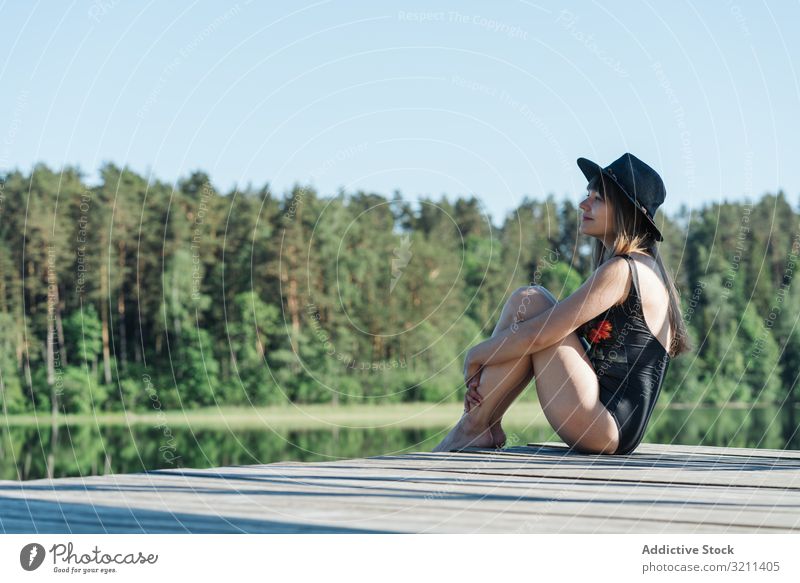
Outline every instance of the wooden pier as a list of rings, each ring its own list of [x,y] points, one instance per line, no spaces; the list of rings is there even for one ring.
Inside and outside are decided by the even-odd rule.
[[[498,451],[477,448],[457,453],[410,453],[316,463],[291,462],[206,469],[175,469],[126,474],[22,482],[0,481],[0,533],[558,533],[709,533],[800,532],[800,451],[643,444],[627,456],[587,455],[571,451],[562,443],[533,443]]]

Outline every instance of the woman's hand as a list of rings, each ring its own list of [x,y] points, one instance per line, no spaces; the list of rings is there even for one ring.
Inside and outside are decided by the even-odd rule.
[[[479,372],[468,385],[467,391],[465,397],[465,412],[469,412],[472,408],[472,407],[480,405],[482,401],[482,397],[478,391],[478,388],[480,384],[480,377],[482,376],[483,366]]]

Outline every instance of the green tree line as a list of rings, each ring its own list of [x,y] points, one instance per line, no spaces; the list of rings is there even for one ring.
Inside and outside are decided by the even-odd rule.
[[[0,376],[3,412],[177,409],[207,406],[462,400],[464,351],[490,335],[506,299],[518,286],[541,284],[563,299],[591,273],[590,240],[579,234],[579,199],[527,198],[496,227],[486,215],[478,198],[426,198],[413,206],[396,191],[391,197],[360,191],[321,197],[313,188],[298,185],[279,197],[267,185],[218,192],[207,173],[198,171],[172,185],[108,163],[101,168],[99,184],[89,185],[79,169],[68,167],[57,173],[41,163],[26,173],[16,169],[0,176]],[[715,203],[658,217],[666,240],[659,247],[681,293],[683,314],[696,349],[672,362],[663,390],[667,401],[694,403],[782,403],[796,400],[800,357],[800,292],[791,283],[800,245],[800,217],[781,191],[750,201]]]

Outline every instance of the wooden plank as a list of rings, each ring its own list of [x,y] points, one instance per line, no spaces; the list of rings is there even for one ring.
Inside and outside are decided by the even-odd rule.
[[[297,508],[318,510],[330,505],[330,498],[337,498],[336,507],[356,511],[373,505],[386,511],[410,508],[424,508],[425,512],[436,506],[455,508],[480,505],[481,509],[496,513],[509,504],[518,512],[528,504],[554,508],[557,503],[559,511],[584,515],[598,506],[604,510],[595,516],[640,517],[644,508],[653,520],[671,520],[679,511],[682,519],[705,520],[710,508],[717,518],[732,522],[731,515],[752,525],[771,513],[778,513],[772,524],[782,527],[792,527],[800,520],[798,496],[794,496],[793,505],[787,500],[774,499],[770,504],[761,499],[752,507],[747,506],[748,500],[731,498],[723,502],[718,493],[710,496],[688,495],[685,490],[678,496],[670,489],[640,493],[635,489],[611,493],[600,490],[589,493],[576,492],[575,484],[565,484],[546,492],[541,488],[525,484],[518,488],[507,482],[489,490],[467,483],[445,483],[441,485],[402,483],[402,489],[396,487],[399,482],[371,483],[366,493],[363,487],[354,488],[351,484],[313,486],[310,481],[292,488],[290,484],[280,484],[280,496],[274,495],[269,489],[270,484],[235,483],[226,479],[225,485],[210,489],[196,477],[195,488],[188,492],[175,493],[163,480],[144,489],[139,485],[131,492],[131,484],[119,484],[118,491],[98,492],[75,489],[65,493],[42,490],[40,496],[68,501],[92,502],[96,504],[124,503],[131,506],[152,505],[153,493],[159,493],[158,508],[170,508],[186,512],[224,511],[230,515],[240,513],[251,516],[254,511],[270,513],[270,508],[260,503],[267,494],[272,506],[282,508],[285,513],[295,513]],[[227,502],[229,490],[238,494],[233,503]]]
[[[612,456],[585,456],[574,454],[570,456],[547,456],[513,455],[513,451],[488,455],[488,450],[475,449],[467,452],[434,454],[430,453],[409,454],[371,458],[371,466],[398,470],[410,467],[443,471],[479,473],[483,475],[505,475],[509,474],[569,479],[600,480],[616,480],[632,483],[644,482],[665,484],[728,485],[732,487],[754,487],[799,489],[800,485],[800,473],[794,464],[766,471],[753,471],[766,468],[758,468],[755,463],[723,466],[712,459],[705,462],[704,470],[682,464],[667,465],[667,460],[618,461]],[[353,460],[324,462],[342,468],[354,469]],[[685,468],[692,470],[684,472],[676,471]]]
[[[653,454],[664,453],[698,455],[710,454],[724,456],[742,456],[750,458],[771,457],[786,459],[800,459],[800,451],[794,450],[788,450],[710,446],[702,446],[643,443],[633,452],[625,456],[604,456],[602,457],[634,458],[643,453]],[[540,448],[550,448],[565,452],[569,449],[563,442],[531,442],[526,446]]]
[[[537,511],[529,512],[514,506],[507,510],[457,507],[455,512],[437,508],[426,508],[423,515],[418,508],[404,508],[391,513],[386,507],[377,511],[366,508],[353,517],[346,509],[331,510],[329,505],[327,514],[316,513],[316,517],[294,517],[292,522],[286,520],[274,521],[261,520],[242,525],[241,518],[228,515],[221,517],[203,516],[193,520],[187,518],[185,512],[166,515],[135,513],[137,525],[134,531],[161,532],[235,532],[237,528],[243,532],[289,532],[293,529],[282,527],[288,523],[294,524],[298,532],[310,529],[319,532],[332,528],[351,531],[355,528],[381,532],[446,532],[450,531],[473,532],[495,531],[500,532],[522,531],[535,532],[547,529],[556,532],[587,532],[588,526],[601,532],[635,532],[646,527],[647,531],[672,531],[693,532],[696,526],[721,532],[753,531],[790,532],[791,529],[759,524],[731,524],[712,521],[701,522],[681,520],[672,520],[662,523],[642,517],[635,518],[612,516],[577,515],[559,512],[545,514]],[[68,520],[54,522],[64,524],[68,522],[73,531],[86,531],[101,525],[110,527],[119,526],[119,514],[110,516],[100,508],[98,520],[77,520],[78,514],[65,505]],[[46,527],[37,520],[40,532],[59,530]],[[52,524],[55,512],[50,508],[45,515]],[[1,510],[6,517],[8,508],[2,505]]]
[[[197,493],[234,490],[243,492],[263,490],[270,486],[279,486],[287,491],[317,488],[323,490],[338,486],[353,488],[355,492],[369,487],[370,491],[401,487],[421,493],[435,493],[445,488],[470,486],[489,491],[493,488],[547,489],[549,484],[561,484],[560,489],[568,486],[571,491],[599,491],[611,493],[634,493],[640,491],[617,481],[573,480],[561,480],[512,474],[483,476],[477,471],[452,472],[406,468],[401,471],[392,471],[366,466],[358,469],[358,475],[342,473],[341,469],[321,465],[291,470],[285,468],[276,473],[270,466],[250,466],[226,468],[219,470],[173,470],[123,476],[115,476],[113,486],[101,477],[71,479],[69,483],[59,485],[59,481],[40,481],[45,483],[7,483],[0,486],[0,492],[10,496],[14,493],[31,496],[50,492],[57,486],[62,493],[65,488],[76,491],[93,490],[98,486],[115,492],[141,492],[145,495],[160,491],[164,493],[181,489],[188,493]],[[717,499],[729,492],[732,498],[738,490],[747,498],[757,494],[762,501],[798,500],[800,493],[795,489],[731,488],[727,485],[717,486],[671,485],[668,490],[657,487],[657,491],[677,491],[684,497],[698,491],[704,497]]]
[[[0,528],[15,532],[237,532],[430,532],[795,532],[800,531],[800,479],[792,456],[727,454],[727,450],[657,445],[630,456],[589,456],[571,452],[562,444],[536,444],[499,451],[481,450],[443,454],[429,452],[313,463],[288,463],[204,469],[171,469],[131,474],[0,483]]]
[[[142,533],[160,532],[165,533],[281,533],[309,532],[312,526],[314,532],[327,533],[371,533],[380,531],[321,525],[308,525],[286,522],[264,520],[233,516],[195,515],[184,513],[154,511],[145,509],[125,510],[116,507],[96,506],[88,507],[82,504],[31,500],[26,512],[18,501],[0,498],[0,532],[29,532],[50,533],[79,532],[104,532],[108,530],[115,532]],[[28,530],[17,530],[22,527]]]
[[[584,513],[576,515],[565,512],[524,511],[515,504],[506,508],[470,507],[457,506],[449,511],[440,507],[426,508],[423,514],[418,507],[407,507],[393,511],[389,508],[360,508],[355,516],[346,508],[331,509],[330,504],[325,514],[307,506],[310,516],[293,516],[291,520],[261,520],[267,531],[286,532],[286,528],[275,528],[275,524],[302,524],[321,532],[321,526],[335,527],[340,530],[358,528],[374,531],[429,532],[475,532],[490,531],[507,532],[516,531],[535,532],[544,529],[556,532],[579,531],[588,532],[589,528],[603,532],[637,532],[645,528],[649,531],[672,531],[693,532],[696,526],[720,532],[753,531],[791,532],[790,528],[766,525],[760,521],[750,524],[739,524],[708,520],[704,521],[673,519],[662,523],[644,516],[634,518],[615,516],[600,516]],[[138,530],[169,532],[188,530],[195,532],[230,532],[227,523],[237,524],[241,518],[227,514],[223,517],[205,516],[194,521],[183,519],[186,514],[181,512],[153,519],[136,514]],[[100,509],[98,521],[75,520],[77,514],[73,511],[68,512],[70,526],[77,531],[110,522],[106,513]],[[256,526],[241,525],[241,530],[247,532],[260,532],[264,530]],[[205,518],[210,526],[203,527]],[[306,527],[298,526],[298,532]],[[52,510],[47,513],[53,517]],[[3,508],[4,517],[7,509]]]

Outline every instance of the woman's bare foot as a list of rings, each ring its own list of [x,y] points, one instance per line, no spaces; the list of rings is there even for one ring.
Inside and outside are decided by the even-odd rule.
[[[448,434],[431,452],[447,452],[462,449],[468,447],[483,447],[485,448],[494,446],[494,438],[491,431],[491,428],[479,427],[472,416],[468,413],[465,413],[456,425]]]
[[[492,439],[492,446],[498,448],[503,448],[506,442],[507,437],[501,425],[501,420],[498,420],[490,427]]]

